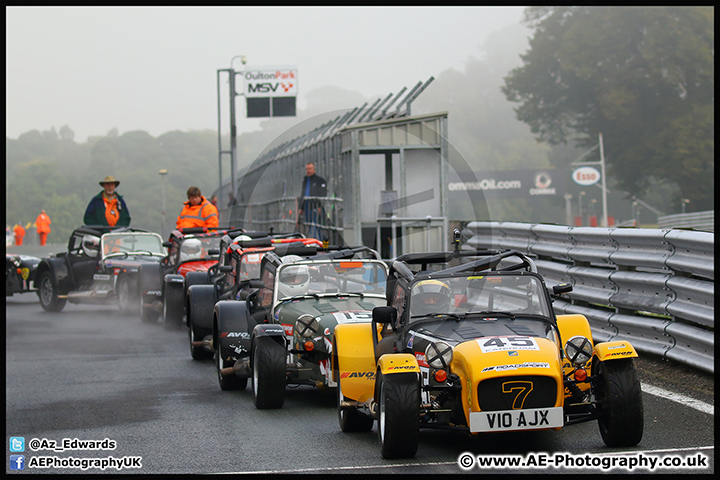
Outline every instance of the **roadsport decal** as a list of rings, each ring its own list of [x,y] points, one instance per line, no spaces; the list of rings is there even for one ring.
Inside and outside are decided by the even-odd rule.
[[[482,372],[492,371],[496,371],[515,370],[521,368],[540,368],[549,369],[550,367],[549,363],[539,362],[524,362],[526,363],[515,364],[501,365],[486,367],[482,369]]]
[[[336,312],[332,314],[338,324],[350,323],[361,322],[370,322],[372,319],[372,313],[365,311],[347,311],[343,312]]]
[[[523,336],[510,336],[506,337],[484,337],[476,339],[477,342],[481,349],[482,353],[487,353],[500,351],[533,350],[540,350],[535,338]]]

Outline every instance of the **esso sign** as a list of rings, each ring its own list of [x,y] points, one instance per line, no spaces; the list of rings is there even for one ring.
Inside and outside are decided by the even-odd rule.
[[[596,183],[600,180],[601,176],[600,172],[595,168],[585,166],[587,167],[581,167],[573,171],[572,176],[574,181],[578,184],[584,186],[588,186],[592,185]]]

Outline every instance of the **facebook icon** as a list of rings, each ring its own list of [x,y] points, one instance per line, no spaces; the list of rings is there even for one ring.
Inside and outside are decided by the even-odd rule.
[[[24,470],[25,463],[25,459],[24,455],[10,455],[10,465],[9,465],[11,470]]]

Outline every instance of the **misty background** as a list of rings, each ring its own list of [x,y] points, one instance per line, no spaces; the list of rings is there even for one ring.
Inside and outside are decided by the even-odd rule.
[[[247,68],[292,65],[299,69],[298,116],[292,118],[246,119],[242,107],[238,113],[238,169],[250,164],[273,141],[300,124],[306,133],[316,119],[384,97],[432,77],[436,78],[412,105],[412,114],[448,111],[450,145],[475,171],[549,168],[568,164],[580,156],[587,147],[539,141],[529,124],[517,119],[518,102],[510,102],[502,90],[507,74],[522,65],[533,31],[521,21],[524,9],[519,7],[425,8],[194,8],[15,7],[7,8],[6,115],[6,224],[32,222],[43,208],[53,220],[50,243],[65,243],[71,231],[81,224],[88,200],[102,189],[97,183],[109,174],[117,177],[135,226],[159,232],[162,219],[162,187],[158,169],[168,169],[165,187],[166,232],[174,223],[189,185],[197,185],[208,198],[218,187],[218,159],[216,70],[230,67],[232,57],[243,54],[248,58]],[[561,198],[536,200],[519,198],[498,200],[489,205],[492,218],[480,220],[565,223],[565,203]],[[679,212],[677,184],[652,178],[641,199],[666,214]],[[609,197],[609,212],[619,222],[637,216],[626,193],[617,191]],[[600,188],[587,187],[585,201],[600,198]],[[645,209],[645,222],[653,224],[657,216]],[[576,197],[581,189],[568,181],[569,192]],[[304,172],[289,172],[298,184]],[[243,68],[237,59],[232,66],[237,70]],[[229,165],[222,166],[226,179]]]

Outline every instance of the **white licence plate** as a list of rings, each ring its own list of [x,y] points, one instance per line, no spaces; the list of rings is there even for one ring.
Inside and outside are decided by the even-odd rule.
[[[513,430],[528,430],[561,427],[564,425],[564,416],[562,407],[553,407],[549,408],[498,411],[486,412],[470,412],[470,432],[480,432],[506,431]]]

